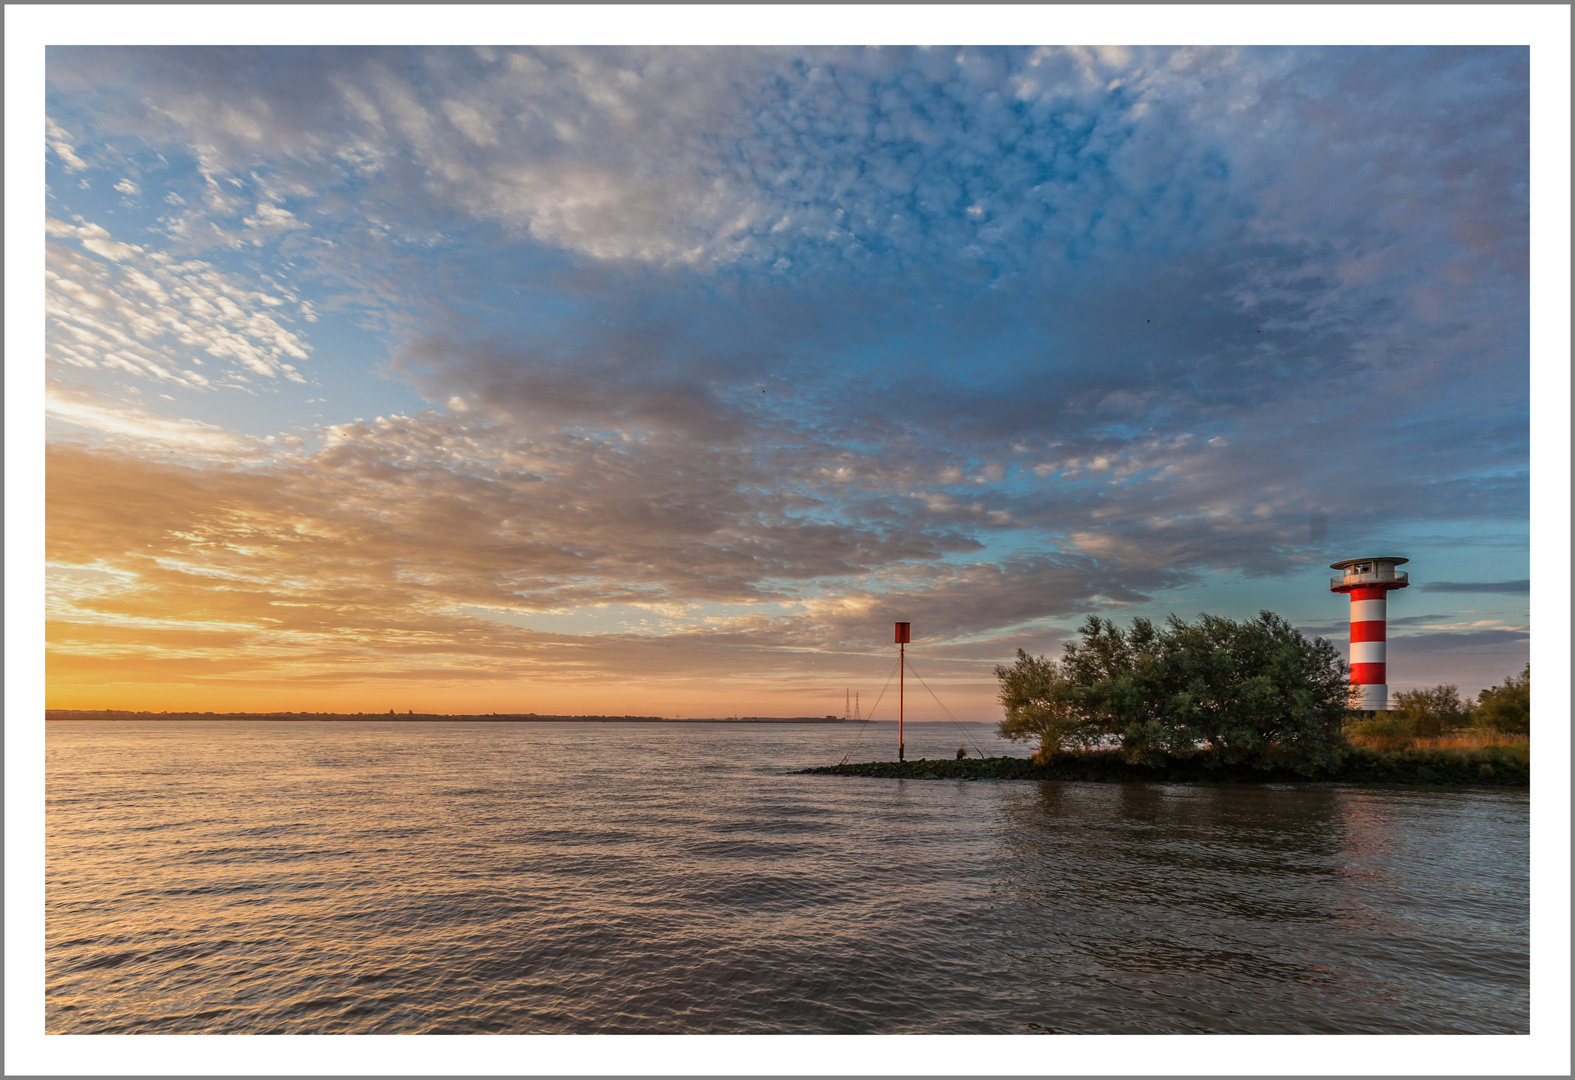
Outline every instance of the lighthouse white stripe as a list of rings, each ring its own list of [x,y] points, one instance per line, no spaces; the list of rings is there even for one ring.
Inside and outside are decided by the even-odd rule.
[[[1367,641],[1365,642],[1351,642],[1350,647],[1350,663],[1386,663],[1386,641]]]
[[[1387,710],[1387,686],[1383,684],[1367,684],[1361,686],[1361,700],[1359,708],[1369,710]]]
[[[1386,598],[1352,601],[1350,605],[1350,618],[1352,622],[1373,621],[1384,621],[1386,617]]]

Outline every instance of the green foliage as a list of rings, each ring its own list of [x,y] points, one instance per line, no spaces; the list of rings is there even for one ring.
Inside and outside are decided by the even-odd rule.
[[[1529,662],[1519,677],[1509,676],[1502,686],[1495,686],[1480,692],[1473,719],[1476,726],[1501,732],[1529,734],[1530,715]]]
[[[1075,690],[1056,660],[1040,657],[1034,657],[1019,649],[1014,667],[997,666],[995,673],[1001,685],[998,698],[1006,715],[998,728],[1000,736],[1015,741],[1039,741],[1041,757],[1067,746],[1087,746],[1097,743],[1101,734],[1095,726],[1083,724],[1074,708]]]
[[[1376,712],[1373,716],[1350,723],[1348,730],[1349,734],[1370,741],[1374,747],[1384,750],[1398,750],[1409,746],[1417,736],[1412,720],[1399,712]]]
[[[1013,668],[997,668],[1006,715],[999,732],[1009,739],[1041,738],[1041,756],[1067,746],[1091,746],[1114,740],[1128,762],[1149,764],[1206,753],[1209,759],[1226,764],[1248,763],[1265,768],[1281,766],[1308,772],[1331,765],[1338,759],[1349,692],[1349,670],[1332,644],[1320,638],[1308,640],[1281,618],[1267,611],[1244,623],[1206,614],[1193,624],[1173,616],[1161,627],[1139,617],[1127,631],[1092,615],[1080,630],[1081,641],[1068,642],[1060,662],[1020,652]]]
[[[1472,718],[1470,707],[1461,700],[1457,687],[1452,685],[1439,685],[1432,688],[1398,692],[1394,697],[1390,714],[1408,725],[1411,736],[1422,738],[1436,738],[1449,731],[1455,731],[1470,725]]]

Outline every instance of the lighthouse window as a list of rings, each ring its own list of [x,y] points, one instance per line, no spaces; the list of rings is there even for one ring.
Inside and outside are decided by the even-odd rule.
[[[1372,573],[1372,564],[1366,563],[1355,564],[1352,568],[1352,572],[1358,574]]]

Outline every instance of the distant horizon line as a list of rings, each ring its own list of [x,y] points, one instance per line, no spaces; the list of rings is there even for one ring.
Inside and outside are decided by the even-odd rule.
[[[770,716],[678,717],[626,714],[450,713],[417,713],[412,710],[402,713],[287,711],[250,712],[181,710],[165,711],[105,709],[65,709],[45,708],[45,721],[133,720],[140,719],[172,721],[235,720],[265,720],[286,722],[323,721],[548,722],[689,723],[802,723],[829,724],[896,723],[895,719],[848,718],[834,715],[777,717]],[[909,719],[908,723],[949,723],[953,721]],[[978,723],[994,722],[974,720]]]

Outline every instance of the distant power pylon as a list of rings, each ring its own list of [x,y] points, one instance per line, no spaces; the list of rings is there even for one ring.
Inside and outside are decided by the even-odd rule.
[[[844,720],[859,720],[861,717],[858,693],[845,689],[845,703]]]

